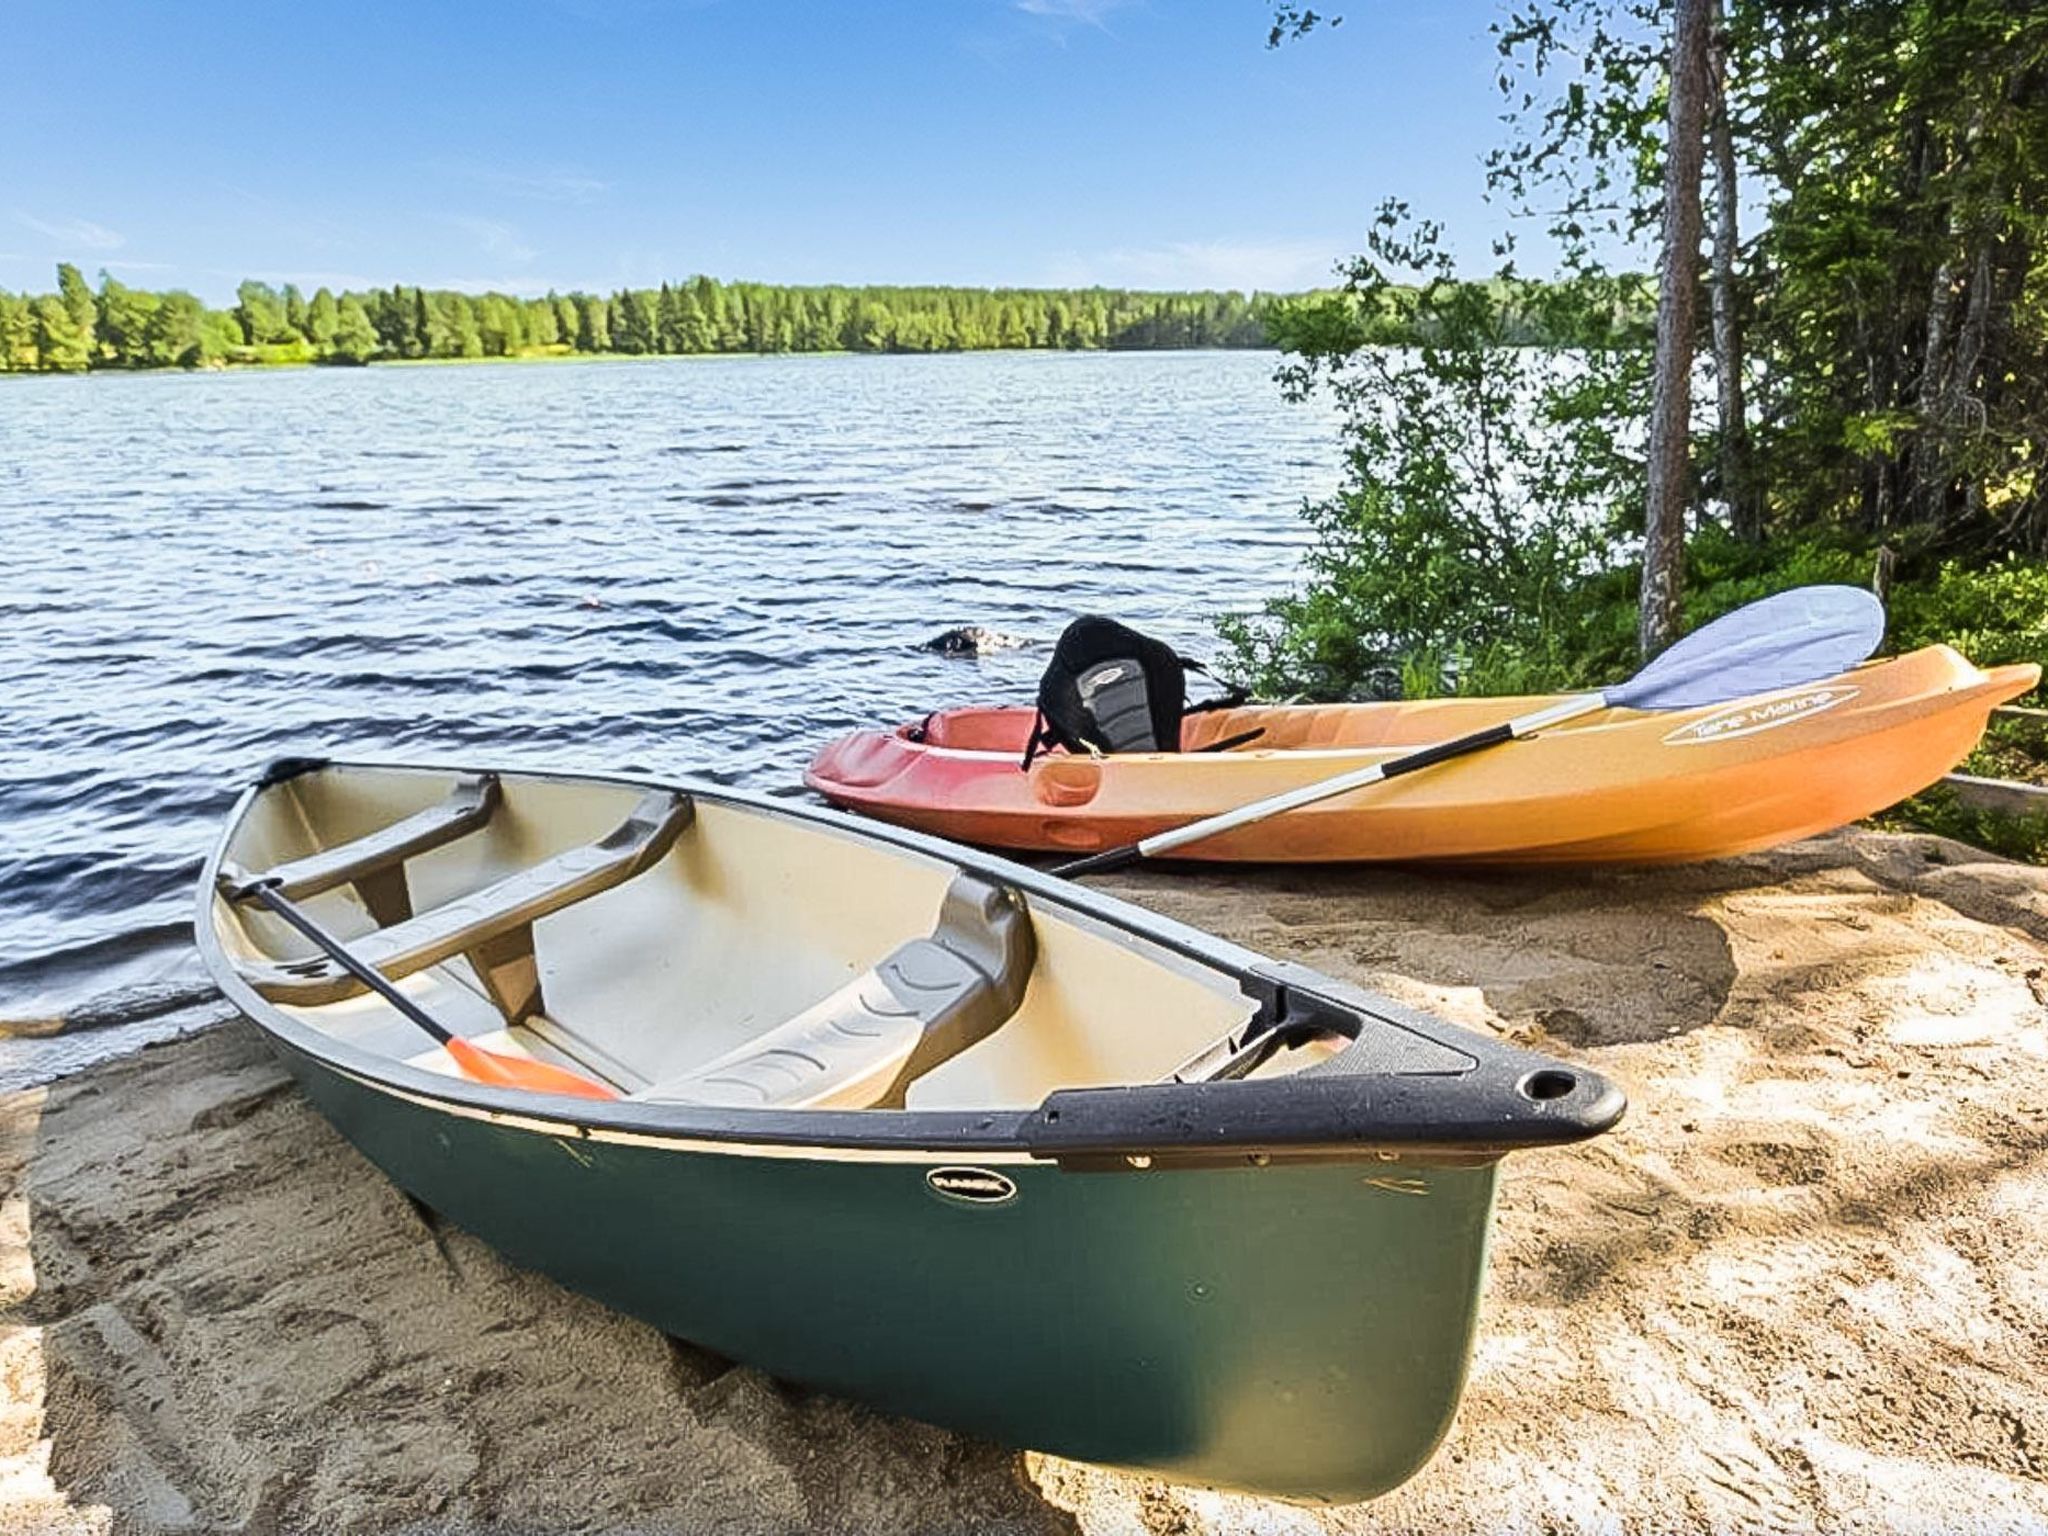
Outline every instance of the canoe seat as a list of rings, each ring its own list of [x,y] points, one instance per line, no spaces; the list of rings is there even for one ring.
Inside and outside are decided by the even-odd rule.
[[[918,1076],[977,1042],[1010,1018],[1021,1002],[1035,959],[1035,939],[1023,900],[1006,888],[964,873],[948,888],[933,935],[909,940],[832,994],[785,1022],[712,1061],[630,1095],[635,1100],[685,1103],[733,1108],[901,1108],[908,1085]]]
[[[354,956],[394,981],[458,955],[467,956],[508,1023],[516,1023],[542,1007],[531,925],[542,917],[622,883],[662,858],[693,817],[689,796],[661,790],[646,794],[622,823],[599,841],[563,852],[472,893],[349,942]],[[273,1001],[302,1006],[325,1005],[365,990],[361,982],[323,955],[289,961],[237,960],[238,969],[258,992]]]
[[[485,826],[496,809],[501,795],[496,774],[481,774],[462,777],[444,801],[365,836],[272,868],[259,877],[276,882],[281,894],[295,902],[349,882],[379,925],[399,924],[413,915],[403,866],[408,859],[440,847]]]

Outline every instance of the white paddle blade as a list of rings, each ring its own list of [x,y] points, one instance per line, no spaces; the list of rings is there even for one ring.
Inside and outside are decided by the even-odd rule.
[[[1611,705],[1664,710],[1700,707],[1822,680],[1836,675],[1871,657],[1883,637],[1884,607],[1871,592],[1843,584],[1800,587],[1753,602],[1717,619],[1672,645],[1626,683],[1604,690]]]

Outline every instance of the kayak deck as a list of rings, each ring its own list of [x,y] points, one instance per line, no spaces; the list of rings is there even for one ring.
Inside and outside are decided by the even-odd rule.
[[[2030,665],[1979,670],[1946,646],[1933,646],[1813,685],[1709,708],[1653,713],[1611,709],[1514,744],[1315,804],[1176,850],[1175,858],[1259,861],[1671,862],[1736,854],[1814,834],[1876,812],[1941,778],[1979,739],[1993,707],[2036,686],[2040,669]],[[1020,768],[1033,717],[1027,708],[943,710],[910,727],[850,733],[821,750],[805,781],[835,804],[921,830],[993,847],[1080,854],[1123,845],[1244,804],[1524,715],[1555,701],[1538,697],[1338,705],[1246,706],[1189,715],[1179,752],[1094,757],[1056,752]]]

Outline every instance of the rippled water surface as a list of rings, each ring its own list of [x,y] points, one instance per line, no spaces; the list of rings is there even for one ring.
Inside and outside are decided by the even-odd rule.
[[[1324,416],[1279,401],[1264,353],[674,360],[0,381],[0,1022],[59,1011],[113,988],[191,980],[184,931],[197,864],[235,790],[272,756],[301,752],[645,769],[781,788],[830,734],[956,700],[1027,698],[1051,639],[1074,612],[1110,611],[1208,655],[1213,616],[1287,584],[1304,538],[1295,506],[1336,479],[1335,443]],[[945,659],[920,648],[940,628],[972,621],[1036,642],[980,660]]]

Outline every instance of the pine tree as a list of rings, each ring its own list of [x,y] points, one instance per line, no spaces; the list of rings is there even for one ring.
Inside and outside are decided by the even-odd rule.
[[[317,352],[324,353],[333,346],[340,321],[340,308],[334,296],[328,288],[321,286],[306,309],[304,321],[304,333]],[[369,318],[364,315],[366,325]]]
[[[243,339],[249,346],[260,346],[290,340],[293,333],[286,324],[284,301],[268,284],[253,280],[245,280],[238,287],[235,315],[240,325]]]
[[[97,305],[93,294],[76,265],[66,262],[57,265],[59,296],[75,330],[81,338],[89,360],[99,360]]]
[[[334,361],[356,364],[366,363],[380,351],[380,339],[361,301],[355,295],[345,295],[337,307],[337,318],[329,355]]]
[[[108,362],[125,367],[143,366],[145,359],[145,339],[149,322],[161,302],[155,295],[129,288],[102,270],[98,304],[102,355]]]
[[[26,295],[15,295],[0,289],[0,371],[32,371],[38,366],[34,307]]]
[[[526,331],[528,344],[539,347],[552,347],[560,343],[559,321],[556,304],[551,296],[530,302],[526,307]]]
[[[46,295],[35,300],[36,342],[40,368],[46,372],[82,372],[91,365],[90,340],[59,296]]]
[[[204,358],[203,337],[204,307],[194,295],[179,289],[161,294],[157,306],[146,327],[143,342],[144,360],[151,366],[197,366]],[[233,335],[238,342],[243,334],[236,323]]]
[[[655,307],[645,291],[622,290],[612,300],[612,346],[615,350],[632,355],[648,354],[656,350],[657,321]]]
[[[682,351],[680,336],[681,323],[678,295],[665,280],[660,287],[656,304],[655,325],[657,350],[665,354],[675,354]]]
[[[589,295],[577,295],[575,301],[577,311],[576,350],[587,353],[603,353],[611,350],[611,321],[608,304],[603,298]]]

